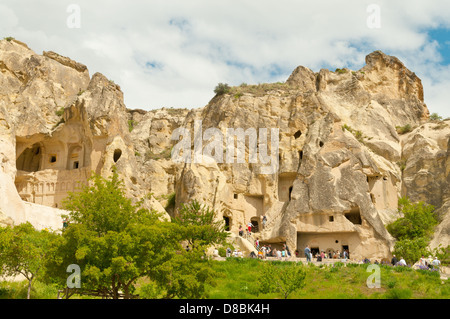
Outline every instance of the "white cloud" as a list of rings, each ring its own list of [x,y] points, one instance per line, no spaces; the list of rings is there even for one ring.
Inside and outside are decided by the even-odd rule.
[[[418,0],[406,1],[349,0],[345,1],[323,0],[318,2],[289,0],[272,1],[234,0],[215,2],[203,0],[178,1],[138,0],[132,2],[104,0],[91,1],[81,0],[42,1],[4,0],[0,10],[0,28],[2,35],[15,37],[25,42],[37,52],[53,50],[87,65],[91,73],[99,71],[120,85],[128,107],[148,109],[166,106],[189,107],[202,107],[213,97],[213,89],[218,82],[226,82],[233,85],[285,80],[296,66],[303,65],[317,71],[322,67],[339,68],[343,67],[358,68],[363,66],[365,55],[376,49],[397,56],[423,79],[426,101],[431,111],[450,117],[450,112],[444,104],[448,97],[445,87],[450,81],[439,61],[438,45],[427,38],[426,29],[442,26],[450,27],[450,2],[442,0],[427,2]],[[81,29],[71,29],[66,26],[67,8],[73,2],[81,7]],[[380,6],[381,29],[372,29],[367,26],[367,6],[373,4]]]

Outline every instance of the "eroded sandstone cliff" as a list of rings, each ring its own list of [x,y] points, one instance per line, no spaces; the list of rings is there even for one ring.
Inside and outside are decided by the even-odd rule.
[[[398,217],[397,200],[400,195],[431,203],[439,209],[441,221],[431,246],[448,245],[449,241],[450,121],[430,122],[421,80],[396,58],[377,51],[366,56],[366,66],[356,71],[345,69],[313,71],[303,66],[296,68],[285,83],[242,85],[214,97],[206,106],[191,110],[166,108],[149,111],[127,109],[119,86],[99,73],[90,76],[86,66],[53,52],[35,53],[22,42],[2,40],[0,44],[0,223],[9,224],[30,220],[38,227],[61,228],[61,203],[69,191],[86,182],[92,171],[108,177],[114,164],[124,181],[129,195],[135,199],[147,198],[146,205],[170,215],[174,214],[181,203],[196,199],[214,208],[232,233],[252,220],[257,238],[275,246],[286,242],[291,250],[302,250],[307,243],[312,248],[328,251],[348,249],[352,257],[389,258],[394,242],[384,226]],[[250,137],[232,147],[226,138],[230,128],[247,133],[257,132],[259,153],[267,148],[276,170],[267,170],[267,162],[251,160]],[[182,139],[192,152],[191,162],[177,162],[170,156]],[[191,135],[171,139],[180,127]],[[276,150],[271,135],[274,127],[278,130]],[[260,218],[267,215],[268,223],[262,227]],[[214,129],[216,139],[211,139],[208,129]],[[207,162],[207,155],[222,159]],[[264,140],[260,129],[270,131]],[[204,161],[196,161],[198,155],[205,155]],[[169,205],[171,196],[175,196],[175,205]],[[411,128],[405,133],[398,130],[405,127]],[[245,161],[236,163],[242,153]]]

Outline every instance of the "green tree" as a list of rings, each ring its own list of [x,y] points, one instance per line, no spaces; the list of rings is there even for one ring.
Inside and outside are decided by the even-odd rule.
[[[409,239],[421,237],[429,237],[432,233],[434,228],[438,222],[435,212],[435,206],[427,204],[421,201],[416,203],[411,203],[409,199],[405,198],[401,198],[399,201],[399,211],[403,216],[387,226],[388,231],[397,239]]]
[[[146,209],[141,209],[141,202],[135,204],[125,195],[124,186],[114,168],[111,178],[106,179],[94,173],[90,179],[91,185],[85,186],[78,192],[69,192],[69,196],[63,201],[63,208],[70,212],[69,216],[63,216],[68,218],[69,223],[82,224],[88,229],[95,232],[100,236],[104,235],[109,231],[122,232],[129,224],[138,223],[154,222],[159,216],[154,212],[150,212]]]
[[[28,282],[27,299],[31,299],[31,293],[33,282],[44,274],[45,270],[45,261],[49,253],[48,249],[57,235],[46,230],[37,230],[28,222],[13,227],[9,226],[5,228],[0,227],[0,269],[3,269],[4,275],[11,276],[23,275]]]
[[[398,203],[399,205],[399,211],[403,216],[387,226],[387,229],[393,237],[397,239],[394,249],[395,254],[403,256],[408,263],[412,263],[418,260],[421,255],[427,254],[427,247],[433,233],[434,227],[439,223],[436,215],[434,206],[423,202],[412,203],[408,198],[400,198]]]
[[[305,285],[306,272],[302,266],[296,264],[290,265],[280,266],[278,267],[267,261],[264,266],[260,280],[260,284],[259,291],[263,293],[281,293],[286,300],[290,294],[304,287]]]
[[[182,204],[177,216],[173,220],[173,222],[181,226],[182,236],[185,240],[187,240],[191,248],[195,249],[201,246],[207,246],[213,244],[224,244],[229,234],[224,229],[224,224],[223,220],[217,220],[216,212],[205,205],[200,204],[196,199],[187,204]]]
[[[200,299],[206,297],[206,284],[214,285],[213,279],[216,275],[209,263],[208,259],[201,259],[204,254],[201,249],[194,249],[189,252],[183,251],[177,254],[171,259],[159,264],[151,270],[150,277],[156,281],[164,291],[164,298],[177,298]]]
[[[166,236],[173,233],[168,231],[163,223],[158,220],[158,214],[140,207],[140,203],[134,204],[125,196],[123,182],[119,180],[118,175],[115,170],[109,180],[95,174],[90,179],[92,185],[83,187],[78,193],[70,193],[64,204],[64,208],[71,212],[68,217],[69,225],[64,231],[61,237],[52,248],[52,257],[48,263],[53,275],[57,277],[60,284],[64,284],[68,276],[66,269],[71,264],[77,264],[81,270],[81,282],[82,288],[95,290],[113,298],[119,298],[119,291],[123,291],[127,299],[133,292],[137,279],[148,274],[150,268],[163,259],[170,259],[180,247],[177,236]]]
[[[201,286],[211,276],[203,276],[199,270],[203,261],[195,255],[186,254],[179,243],[183,240],[183,227],[175,223],[160,220],[158,213],[141,208],[140,203],[134,204],[125,196],[123,183],[114,170],[112,176],[106,179],[94,174],[90,180],[93,185],[83,187],[78,193],[70,193],[64,207],[69,210],[69,225],[52,248],[52,256],[48,266],[59,283],[64,285],[68,276],[66,270],[68,265],[75,264],[79,266],[81,271],[81,288],[96,291],[113,298],[119,298],[119,291],[123,291],[125,298],[129,298],[135,291],[138,278],[148,277],[164,298],[192,296],[201,296],[205,293]],[[197,281],[193,285],[193,275]]]

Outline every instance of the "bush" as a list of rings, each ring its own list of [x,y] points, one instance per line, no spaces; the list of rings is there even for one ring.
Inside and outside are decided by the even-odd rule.
[[[64,114],[64,107],[62,107],[56,111],[55,112],[56,115],[60,117]]]
[[[403,135],[401,134],[405,134],[412,131],[412,126],[409,124],[407,124],[401,127],[399,126],[396,126],[396,130],[398,134]]]
[[[404,257],[407,263],[414,263],[423,255],[427,254],[427,247],[431,237],[434,228],[438,223],[437,217],[435,213],[435,209],[433,205],[430,205],[423,202],[411,203],[408,198],[401,198],[399,201],[399,208],[400,212],[404,217],[398,219],[394,222],[386,226],[391,235],[397,239],[394,249],[394,254]]]
[[[425,203],[421,201],[416,203],[412,203],[406,198],[401,198],[399,201],[399,211],[405,216],[386,226],[388,230],[396,239],[411,239],[421,237],[427,237],[431,235],[433,229],[438,223],[434,206]]]
[[[132,120],[128,120],[128,124],[129,132],[133,132],[131,131],[133,130],[135,125],[137,124],[136,121],[135,121],[131,119]]]
[[[231,89],[228,84],[224,83],[220,83],[215,87],[214,92],[217,95],[222,95],[228,93],[230,90]]]
[[[336,73],[340,74],[347,73],[347,70],[338,68],[335,70],[335,74]]]
[[[443,118],[436,113],[432,113],[429,118],[431,122],[432,121],[441,121],[442,119]]]

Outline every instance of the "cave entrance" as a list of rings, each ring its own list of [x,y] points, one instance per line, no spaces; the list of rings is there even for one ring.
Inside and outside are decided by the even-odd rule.
[[[223,219],[225,223],[225,231],[230,231],[231,224],[231,220],[230,217],[226,216],[224,216]]]
[[[344,215],[349,221],[356,225],[360,225],[362,224],[362,220],[359,207],[353,207],[349,212],[345,212]]]
[[[252,217],[251,220],[251,224],[253,225],[251,229],[252,233],[260,232],[259,231],[259,218],[257,217]]]
[[[16,168],[19,170],[29,172],[36,172],[40,170],[42,157],[42,147],[39,143],[35,143],[32,147],[25,149],[19,157],[16,162]]]

